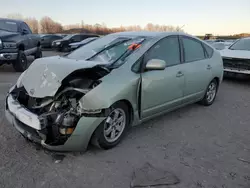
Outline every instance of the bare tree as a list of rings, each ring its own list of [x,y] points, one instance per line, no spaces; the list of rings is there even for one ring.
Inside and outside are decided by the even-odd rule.
[[[39,23],[37,19],[33,18],[25,18],[24,21],[28,24],[31,29],[33,33],[38,33],[39,29]]]
[[[50,17],[44,17],[40,20],[41,32],[44,33],[59,33],[63,31],[63,28],[61,24],[52,20]]]

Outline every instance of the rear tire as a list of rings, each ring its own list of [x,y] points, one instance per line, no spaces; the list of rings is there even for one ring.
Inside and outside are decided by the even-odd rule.
[[[212,105],[216,97],[218,88],[218,83],[215,79],[211,81],[208,86],[203,99],[200,102],[201,104],[205,106],[209,106]]]
[[[13,63],[13,68],[14,68],[16,72],[21,72],[25,71],[28,67],[28,63],[27,58],[23,50],[19,50],[17,58]]]
[[[42,52],[41,47],[37,47],[37,50],[35,54],[34,53],[34,57],[35,59],[42,58]]]
[[[93,135],[91,140],[92,144],[100,148],[105,150],[110,149],[114,147],[120,143],[128,129],[129,125],[130,118],[129,116],[129,112],[128,108],[126,104],[122,102],[118,102],[113,105],[112,108],[111,112],[108,116],[98,127],[95,131]]]

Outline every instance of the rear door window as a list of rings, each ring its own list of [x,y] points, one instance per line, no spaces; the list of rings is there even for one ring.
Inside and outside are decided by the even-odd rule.
[[[182,37],[182,40],[184,51],[185,62],[189,62],[201,60],[206,58],[205,56],[205,52],[203,47],[200,41],[186,37]]]

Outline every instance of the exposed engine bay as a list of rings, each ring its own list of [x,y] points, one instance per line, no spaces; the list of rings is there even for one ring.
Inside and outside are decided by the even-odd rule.
[[[34,114],[38,115],[40,121],[41,127],[41,131],[38,131],[39,136],[44,140],[46,144],[51,145],[61,145],[65,143],[68,138],[73,132],[79,120],[83,116],[88,115],[88,112],[84,111],[79,101],[84,95],[97,86],[102,82],[98,80],[108,74],[110,70],[100,66],[98,66],[88,69],[78,70],[72,73],[68,76],[62,81],[61,86],[56,93],[54,97],[37,98],[29,96],[24,86],[18,88],[16,87],[11,93],[14,99],[16,100],[24,107]]]

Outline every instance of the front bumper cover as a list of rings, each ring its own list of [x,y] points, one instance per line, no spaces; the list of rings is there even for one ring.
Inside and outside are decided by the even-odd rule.
[[[4,61],[15,60],[17,59],[18,53],[0,53],[0,61]]]
[[[22,135],[30,140],[42,145],[44,148],[55,151],[85,151],[87,148],[92,135],[95,130],[98,126],[105,118],[106,117],[83,117],[79,120],[77,125],[73,133],[72,134],[63,145],[60,145],[52,146],[45,143],[46,137],[46,135],[44,135],[41,132],[30,125],[25,124],[20,116],[15,116],[10,110],[8,104],[8,98],[12,95],[8,95],[6,99],[5,108],[5,114],[6,118]]]

